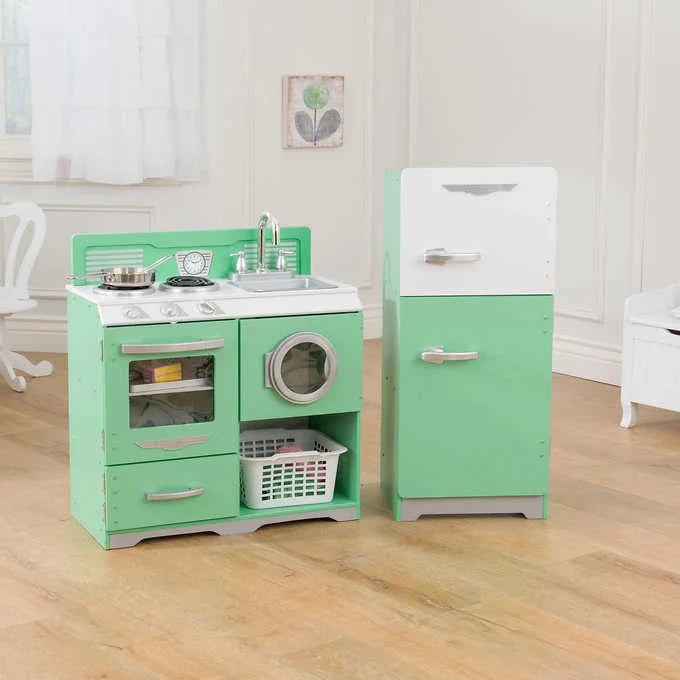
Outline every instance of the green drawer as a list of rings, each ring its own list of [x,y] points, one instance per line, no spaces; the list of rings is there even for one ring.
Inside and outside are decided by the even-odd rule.
[[[239,508],[239,463],[237,454],[215,456],[116,466],[106,468],[105,478],[106,490],[106,526],[108,531],[113,531],[231,517],[237,515]]]

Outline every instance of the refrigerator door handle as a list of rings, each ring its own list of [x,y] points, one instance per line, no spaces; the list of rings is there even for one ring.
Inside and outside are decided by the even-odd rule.
[[[479,354],[475,351],[467,352],[445,352],[443,346],[429,347],[421,353],[421,359],[428,363],[432,363],[441,364],[445,361],[459,361],[474,360],[478,359]]]
[[[430,264],[437,264],[442,265],[451,262],[475,262],[481,259],[481,252],[452,252],[448,251],[444,248],[425,249],[423,257],[425,263]]]

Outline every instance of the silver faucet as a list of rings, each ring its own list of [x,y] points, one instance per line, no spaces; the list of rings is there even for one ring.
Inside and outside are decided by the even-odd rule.
[[[260,216],[257,223],[258,232],[257,255],[257,267],[256,272],[261,273],[267,271],[264,260],[265,229],[269,223],[272,228],[272,244],[278,247],[280,239],[278,220],[268,212],[264,211]]]

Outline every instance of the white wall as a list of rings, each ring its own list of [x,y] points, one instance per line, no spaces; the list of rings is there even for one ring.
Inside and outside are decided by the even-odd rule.
[[[382,178],[385,167],[505,164],[548,164],[558,168],[560,180],[555,370],[611,382],[619,381],[622,305],[627,294],[679,280],[675,260],[680,246],[680,202],[676,201],[675,166],[680,153],[680,101],[675,84],[680,82],[680,4],[675,0],[579,0],[542,2],[538,0],[286,0],[205,0],[205,180],[185,186],[116,188],[82,185],[0,184],[0,200],[28,198],[38,201],[47,211],[49,235],[32,283],[41,303],[36,313],[13,322],[15,344],[26,349],[64,349],[63,277],[68,270],[69,237],[73,232],[235,227],[253,224],[260,210],[270,209],[286,224],[308,224],[312,229],[314,271],[357,284],[365,306],[367,336],[380,333]],[[294,72],[345,74],[345,145],[338,149],[295,151],[281,149],[281,75]]]
[[[1,183],[0,201],[35,200],[46,210],[49,233],[32,278],[33,295],[40,300],[36,311],[11,320],[11,341],[19,350],[66,350],[64,276],[70,269],[70,237],[73,233],[241,227],[255,224],[259,211],[270,209],[284,225],[309,225],[312,230],[312,271],[356,284],[365,307],[366,335],[380,335],[381,261],[380,245],[382,174],[384,167],[405,165],[407,144],[406,71],[409,57],[402,40],[408,40],[408,4],[398,0],[347,0],[334,2],[313,0],[229,0],[205,0],[204,125],[205,169],[203,182],[178,186],[115,187],[75,184]],[[283,150],[281,142],[281,76],[296,73],[345,74],[345,144],[337,149]]]
[[[622,311],[625,296],[643,289],[678,282],[677,256],[680,249],[679,209],[674,170],[680,153],[680,136],[676,132],[680,115],[680,99],[674,84],[680,81],[680,52],[677,41],[680,28],[680,3],[674,0],[571,0],[567,2],[484,0],[413,0],[409,164],[417,166],[507,164],[542,164],[555,166],[559,173],[555,370],[612,383],[619,383]]]

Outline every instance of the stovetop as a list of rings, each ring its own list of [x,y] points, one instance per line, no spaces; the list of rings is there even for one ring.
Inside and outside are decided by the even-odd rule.
[[[184,322],[255,317],[267,317],[356,311],[362,308],[355,287],[348,284],[341,284],[332,290],[312,290],[300,295],[297,291],[261,292],[250,292],[240,288],[226,279],[204,279],[209,283],[192,281],[183,286],[170,285],[167,281],[157,282],[144,289],[111,290],[95,285],[66,286],[67,290],[97,305],[102,326],[116,326]]]

